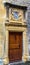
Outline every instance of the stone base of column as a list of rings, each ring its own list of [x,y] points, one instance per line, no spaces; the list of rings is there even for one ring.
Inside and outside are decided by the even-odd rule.
[[[25,63],[28,59],[28,56],[24,55],[22,58],[22,59]]]
[[[3,59],[4,65],[8,65],[9,63],[9,59],[10,58],[6,57]]]

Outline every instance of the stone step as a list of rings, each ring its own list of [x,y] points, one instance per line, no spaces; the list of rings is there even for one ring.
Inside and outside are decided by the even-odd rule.
[[[24,65],[24,62],[14,62],[9,64],[7,65]]]
[[[24,63],[19,63],[17,64],[8,64],[11,65],[24,65]]]
[[[22,63],[19,62],[7,64],[10,65],[30,65],[30,61],[26,61],[28,62],[23,63],[25,62],[20,62]]]

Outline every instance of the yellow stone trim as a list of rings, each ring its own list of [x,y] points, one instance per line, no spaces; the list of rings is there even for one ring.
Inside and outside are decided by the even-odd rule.
[[[26,53],[28,56],[28,51],[27,48],[29,47],[25,48],[27,44],[28,47],[26,39],[27,40],[26,38],[28,36],[26,35],[27,29],[26,27],[22,27],[10,26],[6,26],[6,30],[7,32],[12,31],[17,32],[23,32],[23,49],[22,60],[24,61],[28,58],[24,57],[26,56]],[[9,32],[7,36],[7,34],[6,32],[6,39],[7,39],[9,34]],[[8,44],[7,40],[6,40],[7,44]],[[7,47],[7,45],[5,46]],[[8,48],[6,48],[6,49],[7,49]],[[27,53],[26,52],[27,50]],[[8,54],[8,53],[7,52],[7,54]]]
[[[6,29],[10,31],[15,31],[19,32],[22,31],[22,32],[26,30],[27,29],[23,27],[19,27],[11,26],[7,26]]]

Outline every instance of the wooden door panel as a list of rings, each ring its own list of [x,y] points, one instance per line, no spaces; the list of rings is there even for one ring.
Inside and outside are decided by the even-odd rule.
[[[9,32],[9,52],[8,50],[9,56],[9,61],[17,61],[22,60],[22,33],[18,32]]]
[[[18,49],[19,48],[19,44],[10,44],[10,49]]]
[[[13,49],[15,50],[11,50],[10,53],[10,62],[13,58],[15,61],[20,59],[19,56],[19,49]]]
[[[15,38],[13,34],[11,34],[9,38],[10,39],[9,42],[10,44],[15,43]]]

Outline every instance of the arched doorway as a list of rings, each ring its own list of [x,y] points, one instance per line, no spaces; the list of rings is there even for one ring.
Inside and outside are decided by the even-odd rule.
[[[9,62],[22,61],[22,49],[23,51],[22,42],[22,38],[23,40],[22,35],[24,33],[20,32],[9,32],[9,41],[8,48],[8,52]]]

